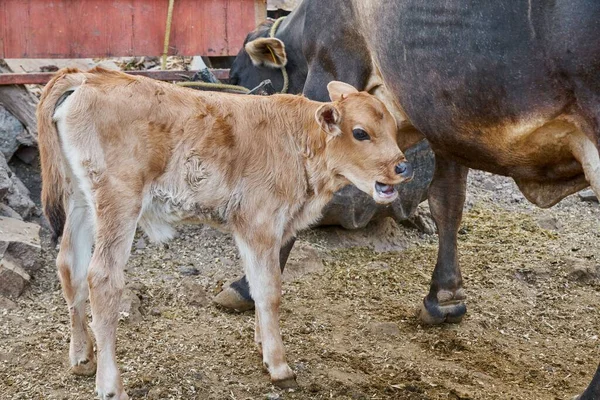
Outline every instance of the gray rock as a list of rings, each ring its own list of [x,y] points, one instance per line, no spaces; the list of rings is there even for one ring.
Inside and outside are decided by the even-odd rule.
[[[129,323],[135,324],[143,320],[142,315],[140,310],[141,304],[141,300],[130,288],[126,287],[123,291],[119,307],[119,314],[122,319]]]
[[[11,178],[13,185],[5,196],[4,201],[9,207],[21,215],[25,219],[27,219],[33,215],[35,210],[35,205],[28,195],[30,195],[29,191],[17,176],[13,174]]]
[[[31,274],[38,270],[40,265],[40,253],[41,251],[38,225],[12,218],[0,217],[0,295],[11,298],[15,298],[19,296],[27,285],[30,279]]]
[[[180,274],[184,276],[193,276],[198,275],[201,273],[200,272],[197,268],[190,266],[180,266],[178,269]]]
[[[9,299],[3,296],[0,296],[0,310],[12,310],[17,308],[18,307],[16,303]]]
[[[20,267],[14,262],[8,259],[4,258],[0,262],[0,295],[13,299],[18,297],[28,285],[31,277]]]
[[[397,324],[392,322],[374,322],[370,324],[368,328],[373,335],[382,336],[386,336],[397,337],[401,334]]]
[[[586,189],[578,193],[579,197],[582,201],[591,202],[599,202],[599,201],[592,189]]]
[[[4,199],[4,198],[13,187],[13,182],[11,178],[13,175],[12,171],[10,170],[6,161],[3,154],[0,152],[0,201]]]
[[[136,249],[140,249],[141,250],[146,248],[146,243],[143,237],[137,241],[135,245]]]
[[[0,151],[8,161],[11,159],[13,155],[24,141],[25,137],[28,133],[22,123],[9,112],[4,106],[0,105]]]
[[[574,257],[564,257],[562,261],[565,265],[565,269],[567,273],[567,279],[575,282],[587,284],[593,283],[600,278],[600,265],[591,265],[585,260]]]
[[[209,304],[209,300],[205,290],[202,285],[190,279],[186,279],[182,284],[184,291],[186,297],[189,304],[194,306],[203,307],[207,306]]]
[[[28,164],[32,165],[38,158],[39,153],[37,148],[36,147],[26,146],[22,146],[22,147],[18,149],[14,155],[16,157],[26,164]]]
[[[295,281],[308,274],[320,272],[324,270],[324,265],[320,256],[316,249],[307,243],[298,241],[295,245],[286,264],[286,267],[283,274],[283,280],[287,282]]]
[[[546,217],[541,217],[537,219],[537,222],[539,226],[543,229],[555,231],[559,231],[561,228],[561,226],[559,222],[555,217],[549,216],[544,216]]]
[[[437,230],[435,222],[432,216],[428,204],[420,204],[413,216],[402,222],[403,225],[411,227],[416,229],[423,233],[431,235],[436,233]]]
[[[24,219],[15,211],[6,205],[7,204],[0,203],[0,217],[5,217],[12,218],[20,220]]]

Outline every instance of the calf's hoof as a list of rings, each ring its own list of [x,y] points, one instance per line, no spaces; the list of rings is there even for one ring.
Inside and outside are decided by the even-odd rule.
[[[79,376],[91,376],[95,375],[96,371],[96,363],[93,359],[91,360],[86,360],[80,361],[77,365],[71,366],[70,370],[72,374]]]
[[[297,383],[296,378],[297,377],[293,376],[291,377],[279,380],[272,380],[272,384],[280,389],[284,390],[291,389],[296,389],[300,387]]]
[[[421,306],[419,314],[419,318],[424,324],[433,325],[441,324],[445,322],[450,323],[460,323],[467,310],[464,300],[466,299],[463,289],[459,289],[454,292],[446,290],[440,290],[435,299],[430,299],[430,296],[425,297]]]
[[[115,392],[103,393],[102,392],[97,390],[97,398],[101,400],[129,400],[129,396],[123,391],[119,393]]]
[[[251,299],[247,299],[240,294],[240,293],[230,286],[228,286],[223,290],[214,298],[213,302],[217,305],[229,311],[235,311],[242,312],[254,309],[254,301]]]

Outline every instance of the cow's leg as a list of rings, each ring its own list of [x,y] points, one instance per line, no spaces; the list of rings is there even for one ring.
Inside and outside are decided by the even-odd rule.
[[[458,262],[457,249],[457,235],[461,220],[466,191],[468,168],[436,155],[434,176],[429,191],[429,198],[430,210],[438,228],[439,244],[437,262],[433,274],[429,293],[424,299],[419,318],[426,324],[439,324],[445,322],[459,322],[466,312],[465,295],[462,286],[462,278]]]
[[[600,198],[600,156],[598,148],[594,144],[582,131],[578,131],[569,136],[571,150],[576,158],[582,166],[586,178],[598,198]]]
[[[236,234],[236,240],[245,268],[246,275],[248,279],[250,290],[255,303],[256,323],[255,340],[258,347],[262,349],[263,363],[270,375],[272,383],[281,388],[292,388],[297,387],[294,373],[287,363],[279,325],[279,307],[281,299],[281,289],[282,281],[280,269],[278,265],[278,256],[275,243],[271,246],[263,240],[260,244],[256,239],[251,239],[244,235]]]
[[[586,389],[581,395],[574,398],[573,400],[595,400],[600,399],[600,365],[599,365],[593,378],[591,382]]]
[[[246,275],[244,275],[225,288],[215,297],[214,302],[220,306],[228,310],[245,311],[250,310],[254,308],[254,301],[251,296]],[[285,245],[281,247],[279,259],[281,273],[283,273],[285,266],[296,239],[294,236]]]
[[[58,273],[62,288],[64,297],[68,305],[71,323],[71,333],[69,353],[71,372],[77,375],[92,376],[96,371],[96,365],[93,347],[93,341],[87,329],[86,303],[89,292],[86,278],[90,261],[94,235],[94,230],[91,213],[82,195],[76,192],[70,197],[65,226],[57,259]]]
[[[96,339],[97,347],[97,362],[96,389],[101,400],[124,400],[129,398],[124,390],[116,361],[116,333],[119,313],[118,308],[124,286],[124,267],[129,257],[141,206],[141,199],[136,196],[129,196],[117,188],[104,188],[97,192],[96,235],[96,244],[89,269],[88,278],[92,316],[92,322],[91,327]],[[111,202],[115,197],[114,193],[118,193],[118,203]]]

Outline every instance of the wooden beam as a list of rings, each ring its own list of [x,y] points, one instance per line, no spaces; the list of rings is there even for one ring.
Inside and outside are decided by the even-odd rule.
[[[0,86],[7,85],[34,84],[46,84],[54,75],[54,73],[0,73]],[[149,71],[123,71],[129,74],[144,76],[163,81],[182,81],[192,77],[197,71],[181,71],[169,70],[167,71],[155,70]],[[225,80],[229,78],[229,69],[211,69],[211,72],[220,80]]]
[[[28,146],[32,146],[36,144],[37,140],[37,122],[35,113],[38,102],[38,98],[23,86],[10,85],[0,86],[0,103],[25,126],[30,136],[21,138],[21,143]],[[11,71],[7,67],[0,65],[0,76],[7,75],[12,75],[12,73],[5,74],[1,72]]]

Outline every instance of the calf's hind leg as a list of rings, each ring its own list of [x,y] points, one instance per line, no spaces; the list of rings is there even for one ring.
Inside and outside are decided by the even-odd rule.
[[[278,249],[277,240],[273,238],[267,242],[263,240],[259,244],[256,237],[236,234],[235,238],[244,263],[246,275],[248,279],[250,290],[255,303],[256,323],[255,341],[262,350],[263,362],[269,373],[273,384],[281,388],[292,388],[297,387],[295,375],[287,363],[279,325],[279,308],[281,297],[281,274],[278,261]],[[265,239],[267,235],[263,233],[260,239]],[[265,230],[255,230],[260,232]]]
[[[89,270],[88,277],[92,315],[93,320],[91,326],[96,338],[98,362],[96,380],[96,389],[100,400],[125,400],[129,398],[124,390],[116,361],[116,334],[118,319],[118,307],[124,287],[124,267],[129,257],[141,205],[141,199],[136,196],[128,196],[126,191],[104,187],[97,192],[96,244]],[[118,192],[119,204],[111,203],[115,196]]]
[[[86,302],[89,294],[87,280],[88,267],[90,262],[94,233],[94,229],[89,208],[80,192],[75,192],[69,200],[66,222],[57,259],[58,274],[60,279],[64,297],[68,305],[71,323],[71,333],[69,353],[71,372],[77,375],[92,376],[96,371],[96,365],[93,348],[93,341],[87,329]]]

